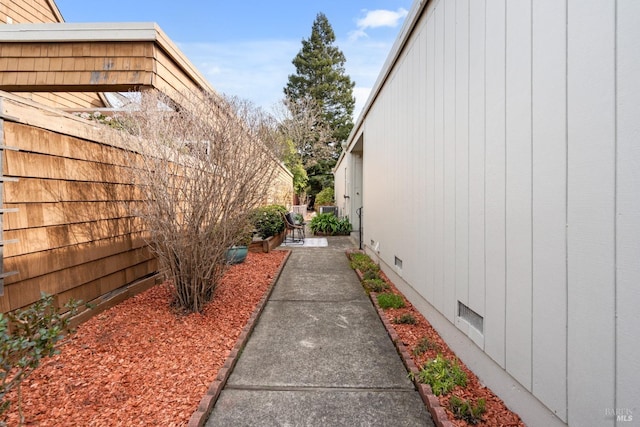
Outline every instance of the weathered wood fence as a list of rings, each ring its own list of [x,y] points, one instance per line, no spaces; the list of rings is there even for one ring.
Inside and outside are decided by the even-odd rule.
[[[156,283],[159,278],[157,262],[146,246],[141,221],[130,214],[132,207],[141,199],[137,190],[128,180],[127,163],[130,157],[124,149],[115,145],[110,129],[0,91],[0,180],[2,235],[0,249],[3,260],[0,282],[0,310],[4,312],[23,307],[39,299],[42,292],[56,295],[60,306],[71,298],[96,304],[96,308],[88,316]],[[274,185],[270,202],[291,203],[291,175],[284,167]]]

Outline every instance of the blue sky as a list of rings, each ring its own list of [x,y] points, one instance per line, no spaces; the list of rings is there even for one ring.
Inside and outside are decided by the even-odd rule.
[[[336,33],[336,45],[346,54],[346,71],[355,82],[356,116],[363,105],[399,32],[407,12],[411,8],[412,0],[275,0],[271,1],[245,0],[174,0],[110,0],[100,6],[84,0],[55,0],[66,22],[156,22],[218,91],[246,98],[269,110],[282,98],[288,75],[296,72],[291,61],[300,49],[302,39],[309,37],[312,24],[318,12],[324,12]]]

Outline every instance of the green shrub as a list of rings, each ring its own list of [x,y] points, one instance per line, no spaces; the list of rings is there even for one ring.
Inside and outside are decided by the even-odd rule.
[[[21,383],[27,377],[40,365],[41,359],[52,356],[59,353],[58,345],[65,335],[72,332],[69,326],[70,317],[77,312],[78,303],[72,300],[64,306],[70,312],[64,316],[55,305],[53,297],[43,293],[40,300],[28,307],[14,312],[0,313],[0,415],[9,409],[10,403],[6,398],[6,394],[15,387],[18,393],[18,408],[22,424],[24,422],[21,405]]]
[[[338,220],[338,229],[336,234],[343,235],[347,235],[351,232],[352,228],[352,226],[350,222],[349,221],[348,217],[344,217]]]
[[[338,218],[331,213],[326,213],[322,214],[319,214],[312,218],[309,225],[310,228],[313,233],[317,233],[320,232],[328,234],[332,234],[336,232],[338,228]]]
[[[440,348],[438,344],[431,341],[426,337],[422,337],[424,338],[420,339],[413,350],[413,355],[418,356],[424,353],[429,350],[433,350],[440,351]]]
[[[486,400],[483,398],[478,399],[474,405],[469,399],[461,400],[458,396],[452,395],[449,402],[450,409],[456,418],[461,419],[470,424],[477,424],[483,421],[482,415],[486,412]]]
[[[341,235],[348,234],[351,230],[351,225],[347,217],[340,219],[331,213],[325,213],[323,214],[319,214],[313,217],[309,225],[310,228],[313,233],[323,233],[329,235]]]
[[[360,270],[363,273],[368,270],[373,270],[377,272],[380,270],[379,267],[367,254],[355,252],[350,255],[350,262],[351,268]]]
[[[381,292],[389,289],[389,285],[382,279],[378,278],[373,278],[371,279],[364,279],[362,284],[366,287],[365,288],[372,292]]]
[[[385,293],[377,295],[378,305],[383,309],[394,308],[396,309],[405,307],[405,303],[403,297],[399,295],[391,293]]]
[[[334,189],[331,187],[327,187],[323,189],[316,195],[314,205],[316,208],[321,206],[332,205],[334,201]]]
[[[415,317],[410,313],[405,313],[400,316],[394,318],[394,323],[399,324],[409,324],[413,325],[417,323],[417,321]]]
[[[456,385],[464,387],[468,381],[465,373],[460,367],[457,362],[452,362],[439,354],[436,358],[429,361],[424,365],[418,376],[419,381],[430,385],[434,394],[437,396],[451,392]]]
[[[250,220],[261,238],[266,239],[269,237],[277,235],[285,230],[285,223],[282,215],[286,213],[287,209],[283,206],[279,205],[267,205],[253,210],[250,216]]]

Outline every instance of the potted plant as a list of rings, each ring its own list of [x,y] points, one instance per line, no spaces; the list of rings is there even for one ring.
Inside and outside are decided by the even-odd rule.
[[[248,248],[252,241],[254,232],[253,228],[248,221],[237,238],[236,243],[229,248],[226,253],[226,260],[227,264],[237,264],[241,263],[245,261],[248,253]]]

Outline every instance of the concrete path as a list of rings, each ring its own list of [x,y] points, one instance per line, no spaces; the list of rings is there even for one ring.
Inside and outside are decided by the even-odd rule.
[[[352,247],[349,238],[332,236],[327,247],[299,248],[294,249],[252,334],[215,406],[205,426],[434,426],[432,421],[419,395],[410,381],[395,348],[345,256],[345,249]]]

